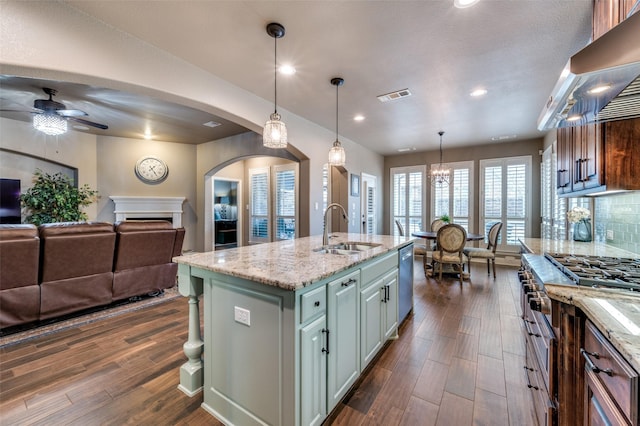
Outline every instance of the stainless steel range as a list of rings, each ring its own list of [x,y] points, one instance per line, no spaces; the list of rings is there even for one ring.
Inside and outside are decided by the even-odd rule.
[[[522,254],[522,267],[520,272],[522,315],[526,337],[526,363],[524,367],[528,386],[532,393],[539,424],[552,426],[558,422],[558,384],[555,375],[557,359],[557,342],[552,319],[551,301],[545,292],[545,284],[607,288],[636,292],[640,291],[640,258],[620,258],[551,253],[545,253],[544,255]]]

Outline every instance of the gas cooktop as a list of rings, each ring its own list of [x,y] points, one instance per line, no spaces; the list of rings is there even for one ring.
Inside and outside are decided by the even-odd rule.
[[[545,257],[548,259],[579,285],[583,286],[602,287],[611,287],[622,288],[635,291],[640,291],[640,258],[625,258],[598,256],[563,254],[553,253],[545,253]]]

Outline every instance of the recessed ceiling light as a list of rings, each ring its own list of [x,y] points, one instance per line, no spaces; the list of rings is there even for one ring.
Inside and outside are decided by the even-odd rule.
[[[146,130],[148,131],[145,131],[144,135],[144,139],[148,140],[152,140],[153,138],[153,137],[150,131]]]
[[[403,152],[414,151],[417,149],[414,147],[410,147],[412,148],[402,148],[396,150],[399,152]]]
[[[221,125],[222,124],[214,121],[209,121],[205,123],[203,123],[204,126],[213,128]]]
[[[296,73],[296,68],[289,64],[284,64],[279,67],[279,71],[281,74],[288,75],[292,75]]]
[[[606,91],[610,89],[612,85],[608,84],[604,84],[602,85],[596,86],[592,88],[589,90],[588,91],[589,94],[598,94]]]
[[[470,93],[470,96],[474,97],[478,97],[483,96],[487,94],[487,90],[482,88],[480,88],[475,90]]]
[[[470,7],[476,4],[480,0],[454,0],[454,6],[457,8],[465,8]]]
[[[353,119],[355,120],[353,121],[362,121],[366,118],[363,115],[359,114],[357,115],[355,115]]]

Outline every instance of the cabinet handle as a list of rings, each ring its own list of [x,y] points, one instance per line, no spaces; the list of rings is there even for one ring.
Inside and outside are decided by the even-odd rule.
[[[357,282],[357,280],[353,278],[348,279],[350,280],[341,283],[342,288],[343,287],[347,287]]]
[[[314,304],[314,306],[318,307],[319,305],[320,307],[320,301],[315,301]]]
[[[531,371],[533,372],[535,370],[532,368],[530,368],[525,365],[524,367],[525,371],[525,374],[527,382],[527,387],[531,389],[532,388],[536,390],[539,390],[539,387],[532,385],[530,381],[528,372]]]
[[[581,173],[582,182],[585,182],[589,180],[589,176],[587,176],[587,173],[588,169],[586,166],[587,163],[589,159],[588,158],[586,159],[581,159]],[[583,174],[585,177],[586,178],[582,178]]]
[[[386,301],[389,301],[390,299],[390,286],[388,283],[385,287]]]
[[[322,352],[328,354],[330,353],[329,348],[329,330],[323,328],[322,331],[323,334],[326,334],[326,348],[324,348],[323,347]]]
[[[593,372],[597,374],[601,372],[613,377],[613,372],[610,368],[603,370],[596,366],[590,358],[592,356],[597,359],[601,358],[598,353],[591,353],[582,348],[581,347],[580,352],[583,357],[584,358],[588,368]]]
[[[581,160],[579,159],[575,161],[574,180],[574,183],[578,183],[581,182]]]
[[[386,293],[386,286],[384,286],[379,289],[382,291],[383,291],[383,293],[381,301],[382,303],[386,303],[387,302]]]

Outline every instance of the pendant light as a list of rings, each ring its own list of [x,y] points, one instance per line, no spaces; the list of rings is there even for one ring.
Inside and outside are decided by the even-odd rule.
[[[450,169],[443,167],[442,156],[442,137],[445,131],[439,131],[438,133],[440,137],[440,146],[439,150],[440,156],[440,161],[438,166],[431,169],[430,176],[431,184],[435,187],[441,187],[449,185],[450,175]]]
[[[329,165],[334,166],[344,166],[346,161],[346,155],[345,151],[340,142],[338,138],[338,90],[339,86],[343,85],[345,81],[341,78],[337,77],[330,80],[332,85],[336,86],[336,139],[332,147],[329,152],[328,159]]]
[[[281,121],[281,117],[277,112],[277,39],[282,38],[285,34],[285,29],[280,23],[269,23],[266,28],[267,34],[273,38],[274,38],[274,111],[270,116],[264,127],[263,134],[263,146],[270,148],[287,148],[287,131],[285,123]]]

